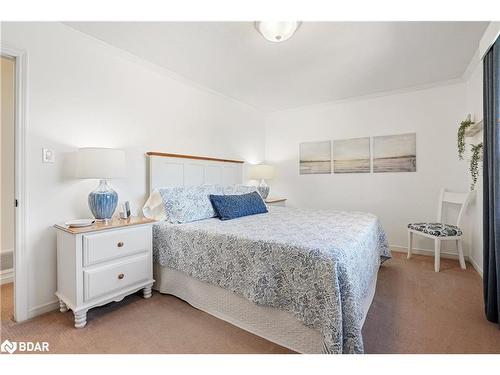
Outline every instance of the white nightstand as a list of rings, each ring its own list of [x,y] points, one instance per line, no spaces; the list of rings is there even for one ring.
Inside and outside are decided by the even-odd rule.
[[[149,298],[152,293],[151,289],[154,281],[152,275],[152,225],[154,221],[146,218],[133,217],[124,220],[114,219],[107,223],[99,222],[91,227],[81,228],[69,228],[63,224],[54,225],[57,230],[57,290],[56,295],[59,299],[61,312],[66,312],[69,308],[73,311],[76,328],[83,328],[86,324],[87,311],[91,308],[103,305],[113,301],[119,301],[128,295],[143,289],[144,298]]]
[[[286,205],[286,198],[267,198],[266,197],[265,202],[268,206],[276,206],[285,207]]]

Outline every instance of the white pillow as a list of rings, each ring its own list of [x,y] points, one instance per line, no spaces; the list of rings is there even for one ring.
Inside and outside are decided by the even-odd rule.
[[[151,194],[142,209],[144,216],[151,219],[156,220],[165,220],[165,214],[163,200],[160,194],[158,189],[155,189]]]

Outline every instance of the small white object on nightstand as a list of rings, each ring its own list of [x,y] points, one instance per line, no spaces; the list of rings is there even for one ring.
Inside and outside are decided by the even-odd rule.
[[[267,198],[266,200],[265,198],[265,203],[269,206],[276,206],[285,207],[286,205],[286,198]]]
[[[97,222],[89,227],[71,228],[64,224],[56,224],[57,234],[57,290],[56,295],[59,299],[60,311],[65,313],[69,308],[73,311],[76,328],[83,328],[87,321],[87,311],[91,308],[122,300],[126,296],[142,289],[144,298],[151,298],[153,282],[152,263],[152,225],[154,221],[146,218],[132,217],[126,220],[114,219],[107,222]]]

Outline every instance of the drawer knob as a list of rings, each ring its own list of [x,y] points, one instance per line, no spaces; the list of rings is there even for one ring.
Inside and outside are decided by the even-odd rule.
[[[120,241],[120,242],[117,243],[117,247],[123,247],[124,245],[124,243]]]
[[[118,280],[119,278],[120,280],[124,278],[125,275],[122,273],[121,272],[118,276]]]

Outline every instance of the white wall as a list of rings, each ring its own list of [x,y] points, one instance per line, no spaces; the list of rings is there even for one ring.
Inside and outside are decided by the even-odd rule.
[[[55,235],[52,224],[70,219],[90,216],[87,204],[87,194],[97,185],[96,181],[79,180],[72,178],[71,159],[78,147],[89,146],[116,147],[126,149],[128,161],[128,177],[122,180],[114,180],[110,182],[118,192],[120,201],[129,200],[136,212],[147,198],[145,151],[160,151],[242,159],[253,162],[262,161],[264,154],[264,129],[262,116],[251,108],[221,96],[171,78],[171,74],[78,32],[64,25],[56,23],[2,23],[2,42],[14,48],[25,50],[28,55],[27,164],[27,258],[29,262],[29,306],[31,315],[52,307],[56,285],[56,250]],[[56,164],[41,164],[42,147],[53,148],[56,153]]]
[[[314,208],[325,207],[346,210],[359,210],[372,212],[378,215],[387,233],[391,245],[406,247],[407,241],[406,225],[411,222],[436,220],[437,204],[440,188],[444,186],[457,191],[467,191],[469,187],[467,164],[459,161],[457,155],[457,131],[459,123],[467,114],[466,108],[465,83],[456,83],[410,92],[389,94],[385,96],[357,99],[334,103],[310,106],[271,114],[267,117],[266,136],[266,160],[277,166],[277,176],[271,183],[271,195],[288,197],[288,205]],[[417,132],[417,172],[411,173],[345,174],[321,175],[298,175],[299,142],[339,139],[404,133]],[[432,241],[425,239],[417,239],[415,246],[424,249],[433,249]],[[456,253],[454,246],[446,246],[445,252]],[[450,217],[457,213],[454,208],[450,208]]]
[[[14,200],[14,113],[15,83],[15,61],[2,57],[0,62],[1,66],[1,120],[0,143],[0,163],[1,167],[0,186],[1,197],[0,202],[0,253],[2,254],[0,260],[0,269],[4,270],[12,267],[13,252],[14,246],[14,208],[13,204]]]

